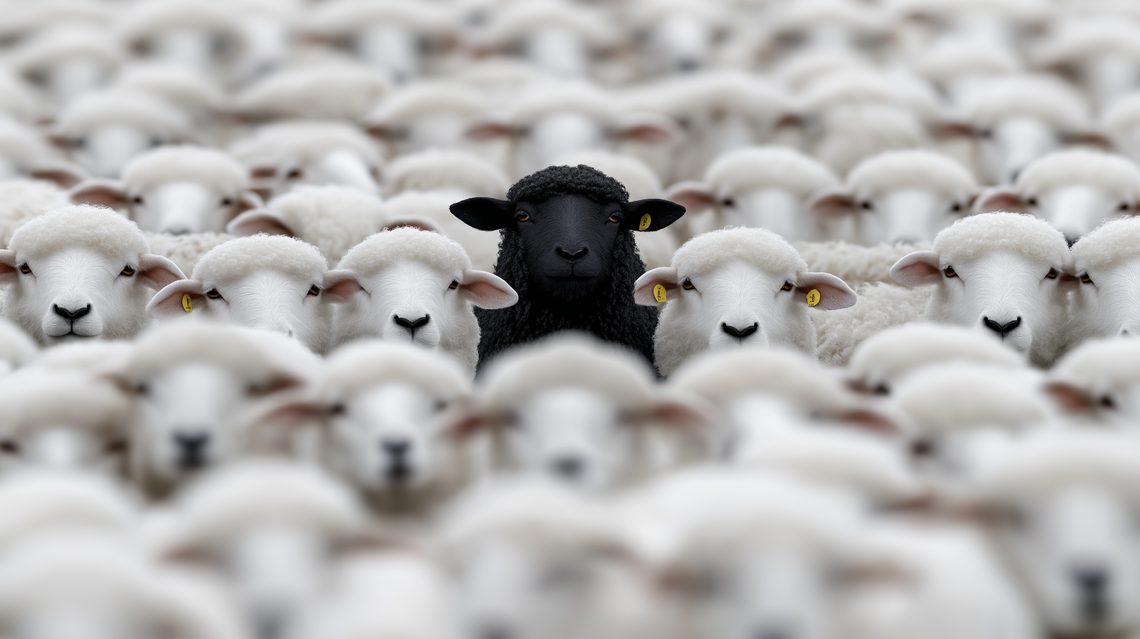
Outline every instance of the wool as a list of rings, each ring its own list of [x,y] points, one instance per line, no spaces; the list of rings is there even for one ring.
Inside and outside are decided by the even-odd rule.
[[[889,151],[867,158],[853,168],[846,179],[846,185],[855,195],[871,197],[893,191],[910,188],[923,189],[943,194],[953,198],[966,198],[977,190],[977,182],[967,168],[951,158],[931,151],[913,149],[911,150]]]
[[[805,198],[819,189],[839,184],[834,173],[825,165],[804,154],[793,149],[773,146],[741,149],[723,154],[708,167],[703,180],[713,193],[738,192],[759,188],[780,188],[790,190]]]
[[[996,251],[1007,251],[1034,261],[1048,262],[1058,267],[1066,267],[1069,259],[1068,245],[1062,233],[1044,221],[1032,216],[1005,212],[995,212],[962,218],[938,234],[933,242],[933,250],[940,255],[943,261],[951,264],[955,261],[971,261]]]
[[[765,271],[802,273],[807,271],[807,264],[791,244],[775,233],[760,228],[726,228],[702,234],[689,240],[674,254],[673,265],[681,277],[693,274],[706,273],[732,261],[740,261],[752,264]]]
[[[0,183],[0,248],[8,248],[14,232],[30,220],[51,211],[71,205],[66,192],[49,182],[26,180],[11,180]]]
[[[97,128],[111,124],[126,124],[166,138],[177,138],[189,132],[190,122],[182,111],[161,99],[144,93],[130,92],[115,93],[109,92],[89,93],[78,99],[61,113],[55,128],[58,134],[66,136],[82,136]]]
[[[336,268],[353,270],[359,277],[367,278],[392,265],[406,261],[417,261],[444,272],[471,269],[471,262],[460,244],[439,234],[408,227],[402,227],[374,234],[349,251],[339,263]]]
[[[464,85],[451,82],[429,81],[421,81],[385,96],[383,100],[362,118],[362,122],[367,127],[396,127],[405,125],[425,117],[440,115],[474,116],[483,112],[487,107],[486,101],[476,92]]]
[[[386,167],[384,178],[384,197],[391,197],[407,191],[427,191],[451,189],[460,189],[471,195],[502,198],[510,186],[507,178],[494,164],[473,154],[457,150],[431,149],[425,151],[401,156]]]
[[[414,345],[374,340],[365,340],[352,343],[328,355],[317,393],[327,400],[337,396],[344,397],[384,383],[396,383],[414,385],[448,402],[471,393],[471,383],[468,373],[450,359]]]
[[[1023,197],[1029,197],[1071,185],[1086,185],[1096,187],[1115,197],[1129,202],[1140,200],[1140,170],[1135,163],[1125,157],[1089,149],[1072,149],[1051,153],[1029,164],[1018,176],[1016,187]]]
[[[255,271],[268,270],[284,273],[290,277],[320,282],[327,269],[326,261],[317,248],[300,240],[290,237],[259,234],[253,236],[237,238],[219,245],[204,255],[195,267],[191,279],[220,284],[236,281]]]
[[[18,259],[35,259],[49,255],[63,248],[78,247],[94,250],[110,257],[119,258],[130,256],[134,258],[149,251],[145,237],[133,222],[109,208],[89,205],[72,205],[62,207],[33,219],[20,227],[13,234],[9,243],[9,249],[15,251]]]
[[[281,118],[338,119],[355,120],[365,115],[374,104],[390,91],[389,82],[383,74],[363,64],[339,62],[315,64],[282,70],[251,85],[235,98],[234,107],[239,112],[253,116]]]
[[[129,193],[145,192],[167,182],[182,181],[200,182],[230,196],[235,196],[249,188],[249,174],[247,169],[227,154],[213,149],[189,146],[164,146],[132,158],[122,169],[122,181]]]

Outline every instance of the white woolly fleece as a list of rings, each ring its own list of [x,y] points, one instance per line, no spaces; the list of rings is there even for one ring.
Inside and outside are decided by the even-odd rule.
[[[34,168],[38,162],[52,158],[54,154],[37,131],[23,124],[0,115],[0,155],[7,160],[24,168]]]
[[[857,290],[858,299],[853,307],[822,312],[809,309],[809,313],[816,328],[819,361],[825,365],[842,367],[846,365],[856,347],[870,337],[886,329],[918,320],[924,315],[926,306],[933,293],[933,287],[908,288],[884,281],[861,285]]]
[[[144,232],[150,247],[151,253],[165,257],[174,262],[184,274],[192,273],[200,258],[214,248],[230,240],[235,239],[232,235],[221,233],[203,233],[180,235]]]
[[[927,366],[954,361],[964,361],[1006,368],[1024,368],[1027,362],[1017,353],[1001,345],[999,341],[964,327],[922,322],[916,322],[885,330],[872,336],[855,348],[847,366],[847,377],[871,388],[880,383],[897,380],[909,373]]]
[[[853,288],[865,283],[883,282],[893,284],[889,271],[898,260],[917,250],[925,250],[930,248],[929,244],[881,244],[869,247],[838,241],[828,242],[800,242],[793,245],[807,263],[809,271],[824,272],[837,276]]]
[[[471,268],[471,262],[461,244],[440,234],[409,227],[402,227],[374,234],[347,252],[336,268],[353,270],[359,277],[368,277],[394,264],[409,261],[416,261],[443,272],[449,272],[456,269],[463,270]]]
[[[689,77],[666,80],[635,91],[635,95],[631,96],[631,104],[676,118],[682,118],[693,114],[715,110],[745,116],[761,126],[770,126],[781,117],[793,111],[793,100],[782,88],[759,79],[754,75],[737,71],[718,71],[714,70]]]
[[[493,273],[497,259],[500,240],[500,234],[496,231],[481,231],[467,225],[451,214],[449,206],[456,201],[456,195],[443,193],[412,191],[406,191],[386,201],[387,219],[386,225],[415,220],[431,222],[441,234],[460,243],[470,258],[474,268]],[[506,197],[504,192],[490,197]]]
[[[214,149],[190,146],[164,146],[135,156],[122,169],[122,181],[130,193],[146,191],[171,181],[190,181],[211,185],[224,194],[237,195],[249,188],[249,173],[246,168],[226,153]]]
[[[383,100],[362,118],[362,123],[366,126],[402,126],[426,117],[441,115],[474,116],[484,111],[488,105],[483,96],[468,86],[454,82],[438,81],[425,81],[415,83],[385,96]]]
[[[977,183],[971,172],[954,159],[936,152],[918,149],[889,151],[864,159],[851,170],[846,179],[846,185],[858,196],[874,196],[901,189],[916,188],[943,194],[951,198],[958,199],[966,197],[978,189]]]
[[[790,148],[773,146],[740,149],[723,154],[707,167],[703,181],[718,193],[722,189],[737,192],[758,188],[783,188],[805,197],[824,187],[837,185],[839,181],[832,170],[822,163],[803,153]]]
[[[204,255],[195,267],[191,279],[214,282],[221,284],[237,281],[255,271],[266,270],[279,272],[296,279],[320,282],[324,273],[328,270],[326,261],[317,248],[300,240],[288,236],[259,234],[252,236],[237,238],[221,244]]]
[[[1035,117],[1062,131],[1074,131],[1081,130],[1089,125],[1089,107],[1082,95],[1051,76],[1018,75],[997,79],[986,85],[985,90],[973,93],[973,98],[963,109],[968,121],[979,126],[992,125],[1011,117]]]
[[[144,92],[158,95],[170,102],[193,111],[203,111],[221,106],[223,99],[222,92],[213,79],[190,69],[158,63],[140,63],[136,62],[123,67],[112,84],[111,89],[116,92]]]
[[[642,160],[632,156],[599,149],[593,149],[573,152],[556,158],[551,166],[569,166],[574,167],[582,164],[593,167],[624,185],[631,201],[650,198],[661,198],[663,190],[660,179],[652,168]],[[640,234],[635,234],[635,239],[655,234]]]
[[[906,108],[918,117],[929,120],[938,117],[941,111],[939,99],[930,87],[916,78],[886,76],[876,71],[852,69],[844,72],[827,75],[807,88],[800,99],[800,111],[811,114],[823,114],[833,109],[845,108],[862,104],[890,104]]]
[[[262,116],[353,120],[363,117],[391,88],[385,75],[369,66],[351,62],[339,61],[318,63],[300,67],[283,69],[252,84],[234,99],[233,108],[242,113]]]
[[[1101,123],[1109,130],[1115,132],[1124,132],[1140,125],[1140,92],[1133,92],[1122,97],[1107,106],[1101,117]]]
[[[29,41],[20,45],[15,52],[10,62],[12,67],[26,74],[38,72],[69,59],[77,58],[100,63],[109,66],[117,66],[126,56],[119,43],[107,37],[106,30],[78,24],[63,24],[38,33]]]
[[[65,206],[30,220],[15,231],[9,243],[9,249],[14,250],[20,260],[34,259],[52,254],[64,248],[81,247],[93,250],[110,257],[136,256],[150,252],[145,237],[134,222],[106,207],[82,204]]]
[[[807,264],[790,243],[777,234],[765,229],[736,227],[712,231],[697,236],[685,242],[674,255],[672,265],[682,275],[706,273],[732,261],[746,262],[768,272],[780,272],[791,271],[798,273],[807,272]]]
[[[29,366],[38,370],[67,371],[82,371],[90,374],[99,375],[118,370],[134,351],[134,343],[123,340],[85,340],[87,341],[67,343],[43,350]]]
[[[333,151],[350,151],[371,166],[379,166],[380,155],[373,141],[358,129],[345,123],[317,121],[297,121],[273,124],[260,127],[250,136],[234,143],[228,151],[245,165],[267,164],[275,166],[286,160],[297,160],[303,162],[315,162]]]
[[[938,233],[933,243],[933,249],[945,262],[971,261],[996,251],[1007,251],[1034,261],[1046,262],[1060,269],[1067,266],[1069,258],[1068,245],[1062,233],[1043,220],[1029,215],[1004,212],[994,212],[965,217]]]
[[[472,153],[457,150],[431,149],[399,157],[386,167],[384,174],[384,195],[389,198],[407,191],[429,191],[449,189],[460,189],[473,196],[492,197],[504,199],[510,183],[504,173],[493,163]]]
[[[514,100],[505,113],[506,121],[517,126],[526,126],[552,113],[575,112],[588,116],[606,125],[617,126],[621,124],[627,114],[615,96],[601,89],[588,84],[572,82],[563,82],[555,84],[543,84],[527,90]]]
[[[32,538],[45,531],[68,527],[129,535],[133,534],[139,523],[138,505],[120,487],[96,475],[27,470],[7,478],[0,487],[0,548],[9,553],[13,543]]]
[[[1099,188],[1111,196],[1130,201],[1140,200],[1140,167],[1126,157],[1089,149],[1071,149],[1050,153],[1029,164],[1019,175],[1015,185],[1022,195],[1035,195],[1070,185],[1086,185]]]
[[[110,384],[83,371],[55,371],[26,368],[0,380],[0,405],[5,407],[0,413],[0,432],[13,437],[41,428],[63,426],[79,429],[99,435],[107,435],[126,432],[130,411],[130,404],[127,398]]]
[[[452,359],[414,345],[376,340],[365,340],[349,344],[328,355],[317,393],[327,399],[347,396],[384,383],[404,383],[423,389],[447,402],[472,393],[471,376]]]
[[[916,371],[900,382],[892,392],[892,404],[910,417],[913,429],[917,435],[949,432],[981,427],[999,427],[1011,429],[1024,429],[1047,425],[1050,417],[1048,405],[1039,389],[1037,372],[1026,369],[1018,371],[1002,366],[993,366],[961,361],[943,363]]]
[[[1065,355],[1047,375],[1051,381],[1060,381],[1096,395],[1108,392],[1126,393],[1140,384],[1140,339],[1114,337],[1087,340],[1074,350]]]
[[[278,215],[297,237],[317,247],[330,265],[339,262],[348,251],[369,236],[381,230],[386,217],[385,206],[377,196],[355,188],[335,185],[302,186],[272,200],[266,208]]]
[[[100,92],[83,95],[62,112],[55,126],[56,133],[66,136],[81,136],[99,127],[114,124],[128,125],[165,137],[179,137],[189,132],[190,122],[181,110],[158,97],[140,92]]]
[[[4,362],[10,365],[12,369],[20,368],[35,359],[38,354],[38,347],[32,338],[15,324],[8,320],[0,318],[0,362]]]
[[[27,180],[0,181],[0,248],[8,248],[13,233],[28,221],[43,214],[71,205],[66,192],[51,182]]]
[[[221,32],[244,47],[246,40],[246,34],[238,14],[220,5],[199,2],[195,0],[148,0],[134,4],[130,11],[124,12],[117,25],[120,36],[126,41],[131,42],[146,39],[174,29],[196,28],[205,30]]]

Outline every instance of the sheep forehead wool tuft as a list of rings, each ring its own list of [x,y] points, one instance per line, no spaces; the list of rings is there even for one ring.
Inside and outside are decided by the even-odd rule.
[[[49,425],[63,425],[98,433],[112,433],[122,430],[129,414],[129,400],[109,384],[84,372],[53,371],[26,369],[0,380],[0,404],[5,407],[0,416],[0,431],[12,435]]]
[[[81,136],[99,127],[112,124],[125,124],[168,137],[182,134],[189,129],[189,121],[180,110],[161,99],[141,92],[92,93],[82,96],[62,112],[56,126],[58,133],[65,135]]]
[[[644,362],[630,352],[598,341],[586,335],[574,333],[563,333],[530,346],[507,352],[496,358],[484,373],[482,396],[487,405],[498,408],[510,407],[522,399],[542,391],[558,387],[578,387],[597,393],[621,406],[638,407],[647,405],[656,394],[653,375]]]
[[[1056,267],[1065,266],[1069,257],[1068,245],[1062,233],[1043,220],[1029,215],[1004,212],[994,212],[966,217],[956,221],[949,227],[939,232],[933,243],[933,250],[939,254],[943,262],[971,261],[997,251],[1014,253],[1032,261],[1045,262]]]
[[[139,39],[152,36],[166,31],[187,28],[198,28],[222,33],[239,42],[245,42],[246,34],[237,15],[233,12],[214,5],[199,3],[192,0],[170,0],[156,1],[140,2],[132,11],[123,13],[123,19],[118,25],[121,36],[128,39]]]
[[[319,365],[319,359],[297,342],[277,333],[233,325],[193,320],[183,320],[160,325],[137,338],[132,353],[121,363],[121,371],[130,379],[141,380],[178,366],[195,363],[215,364],[249,380],[283,375],[299,379],[307,379]]]
[[[1019,72],[1022,66],[1019,58],[1003,48],[995,47],[977,47],[968,42],[964,43],[954,41],[934,46],[930,52],[920,57],[916,64],[916,71],[931,81],[948,81],[972,75],[1005,75]]]
[[[1028,371],[1018,374],[1008,368],[981,365],[969,362],[954,362],[926,368],[916,372],[899,384],[893,393],[893,403],[910,417],[916,432],[933,434],[979,427],[1001,427],[1019,429],[1043,425],[1049,418],[1048,407],[1038,389],[1038,380],[1035,373]],[[969,397],[970,401],[962,401],[962,397]]]
[[[1116,100],[1112,104],[1108,105],[1101,117],[1101,121],[1105,127],[1111,131],[1120,132],[1134,127],[1140,124],[1140,93],[1130,93]]]
[[[189,181],[200,182],[219,189],[224,194],[236,195],[249,188],[249,171],[226,153],[212,149],[188,146],[165,146],[137,156],[125,165],[122,172],[122,180],[131,191],[146,191],[162,184],[174,181]]]
[[[295,160],[305,162],[314,162],[335,151],[348,151],[354,153],[362,160],[371,164],[378,164],[381,160],[375,144],[362,132],[353,126],[340,122],[300,121],[266,125],[259,128],[250,136],[234,143],[229,150],[238,160],[248,164],[267,162],[275,164],[285,160]]]
[[[286,236],[258,234],[234,239],[219,245],[201,257],[193,272],[192,279],[224,283],[237,281],[253,272],[265,270],[280,272],[297,279],[306,279],[319,282],[327,268],[326,260],[317,248],[298,239]]]
[[[336,268],[353,270],[358,276],[367,277],[393,265],[408,261],[418,262],[444,272],[470,269],[472,265],[467,253],[459,243],[438,233],[409,227],[403,227],[375,233],[347,252]]]
[[[605,15],[591,8],[567,3],[538,0],[522,3],[509,3],[502,6],[499,14],[481,37],[489,42],[508,43],[528,36],[541,29],[552,27],[568,31],[589,42],[591,46],[612,46],[620,36]]]
[[[273,199],[266,207],[281,217],[293,234],[317,246],[331,263],[335,263],[349,250],[363,239],[380,230],[386,207],[376,195],[355,188],[337,185],[307,186],[296,187],[286,194]]]
[[[541,85],[521,95],[506,112],[509,123],[525,126],[551,114],[574,112],[586,115],[606,125],[618,125],[622,119],[622,109],[615,102],[615,98],[603,91],[588,85],[569,83],[562,83],[553,85]]]
[[[880,332],[870,337],[856,348],[847,367],[848,373],[854,380],[883,377],[894,378],[926,365],[956,360],[962,360],[1012,368],[1024,368],[1025,360],[1015,352],[1001,345],[999,341],[965,327],[921,322],[915,322]]]
[[[1036,195],[1070,185],[1086,185],[1101,188],[1110,195],[1131,200],[1140,199],[1140,169],[1132,161],[1120,156],[1088,149],[1074,149],[1049,154],[1028,165],[1017,178],[1016,186],[1022,194]]]
[[[550,166],[528,175],[512,185],[507,194],[507,199],[513,203],[521,201],[541,202],[557,196],[572,195],[583,195],[599,202],[615,201],[624,204],[629,202],[628,192],[621,183],[596,169],[585,165],[579,165],[575,167],[563,166]]]
[[[389,0],[385,0],[369,2],[331,2],[320,4],[310,16],[310,23],[305,25],[317,32],[328,35],[348,35],[356,33],[363,27],[368,27],[377,22],[405,26],[417,31],[441,30],[453,27],[453,22],[448,14],[432,4],[410,3]]]
[[[9,249],[14,250],[19,259],[33,259],[46,256],[66,248],[80,247],[95,250],[108,257],[133,259],[149,250],[146,238],[134,222],[108,208],[83,204],[62,207],[31,220],[16,230],[9,243]]]
[[[348,395],[385,383],[403,383],[421,388],[442,399],[449,400],[471,393],[470,376],[452,359],[414,345],[374,340],[368,340],[351,344],[334,352],[327,357],[320,386],[322,395],[328,397],[333,394]]]
[[[1044,66],[1075,62],[1102,56],[1119,55],[1135,56],[1140,53],[1140,28],[1130,20],[1122,20],[1106,17],[1081,18],[1060,23],[1058,32],[1050,40],[1046,42],[1038,53],[1037,64]]]
[[[659,178],[652,168],[635,157],[597,149],[573,152],[559,157],[551,164],[570,166],[585,165],[594,168],[621,183],[626,189],[631,200],[661,197],[663,189]]]
[[[704,110],[715,109],[748,117],[765,124],[770,122],[791,111],[791,98],[776,85],[759,80],[755,76],[735,71],[714,71],[683,78],[668,80],[651,87],[640,97],[645,107],[675,117],[682,117]]]
[[[845,183],[858,194],[881,194],[899,189],[917,188],[931,190],[953,197],[965,197],[977,189],[977,183],[969,170],[954,159],[935,152],[917,150],[890,151],[873,156],[862,161],[851,170]]]
[[[781,188],[791,190],[802,196],[806,196],[822,188],[838,184],[839,180],[831,169],[811,157],[792,149],[780,147],[760,147],[740,149],[723,154],[712,163],[705,172],[704,181],[715,189],[724,189],[735,192],[758,188]]]
[[[66,193],[51,182],[27,180],[12,180],[0,182],[0,248],[7,248],[14,231],[27,221],[44,213],[71,205]]]
[[[121,69],[112,86],[113,91],[138,91],[156,94],[165,98],[176,104],[191,108],[214,108],[222,103],[221,91],[210,77],[192,69],[157,63],[140,63],[136,62],[126,66]]]
[[[765,229],[737,227],[716,230],[696,236],[683,244],[674,255],[672,265],[682,275],[707,273],[725,264],[735,261],[753,265],[767,272],[780,273],[799,273],[807,271],[807,264],[791,244],[775,233]]]
[[[1091,392],[1102,392],[1106,390],[1126,391],[1140,385],[1140,341],[1129,338],[1090,339],[1062,358],[1049,373],[1049,379],[1063,382]]]
[[[985,91],[978,91],[965,109],[967,119],[977,125],[991,125],[1012,117],[1035,117],[1062,131],[1079,130],[1089,124],[1089,108],[1081,95],[1066,85],[1050,78],[1014,76],[997,80],[987,85]]]
[[[369,108],[389,90],[389,83],[384,75],[367,65],[343,62],[324,62],[298,68],[285,69],[258,81],[235,98],[234,108],[249,113],[299,117],[356,119],[366,114]]]
[[[455,150],[432,149],[402,156],[388,165],[384,174],[386,196],[396,195],[406,191],[426,191],[451,188],[461,188],[474,195],[501,198],[509,188],[509,182],[505,175],[492,163],[473,154]]]
[[[1090,270],[1100,270],[1109,268],[1126,260],[1140,258],[1140,217],[1126,217],[1107,221],[1096,229],[1080,238],[1072,247],[1072,258],[1075,269],[1079,274]]]

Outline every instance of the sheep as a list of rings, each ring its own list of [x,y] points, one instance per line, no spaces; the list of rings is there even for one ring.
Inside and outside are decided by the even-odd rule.
[[[929,248],[929,242],[921,242],[914,244],[888,244],[882,243],[872,246],[853,244],[840,240],[821,242],[796,242],[792,244],[807,263],[810,270],[827,272],[835,275],[857,290],[863,284],[894,283],[890,276],[890,269],[898,260],[917,249]]]
[[[32,361],[38,354],[39,349],[34,340],[16,325],[5,319],[0,319],[0,379]]]
[[[962,327],[921,322],[915,322],[882,331],[868,338],[855,348],[847,364],[845,375],[850,385],[862,392],[878,395],[890,395],[895,387],[909,375],[926,367],[957,361],[963,361],[1015,370],[1028,364],[1023,356],[1003,347],[998,339]]]
[[[26,222],[47,212],[67,206],[70,202],[66,192],[53,183],[39,180],[16,179],[0,181],[0,247],[7,248],[14,232]]]
[[[1027,215],[999,212],[963,218],[938,234],[931,250],[914,252],[900,260],[891,268],[891,278],[906,286],[933,286],[934,293],[926,307],[924,318],[929,321],[966,326],[996,334],[1006,346],[1026,354],[1034,366],[1047,367],[1058,357],[1065,341],[1065,319],[1068,307],[1067,297],[1072,284],[1062,275],[1070,268],[1068,247],[1063,235],[1044,221]]]
[[[138,503],[124,489],[101,476],[87,473],[62,473],[50,470],[33,470],[29,469],[5,478],[0,491],[0,548],[4,549],[6,555],[26,541],[62,529],[79,530],[118,534],[127,537],[138,534],[142,514]]]
[[[856,304],[856,294],[841,280],[830,274],[807,271],[806,264],[793,247],[773,232],[762,229],[729,228],[706,233],[689,240],[675,254],[671,266],[650,271],[638,278],[634,285],[634,299],[638,304],[648,306],[664,305],[654,336],[655,364],[660,374],[668,376],[689,358],[702,351],[756,344],[788,347],[815,356],[817,352],[815,327],[808,313],[808,305],[821,310],[843,309]]]
[[[1135,88],[1140,77],[1140,50],[1136,45],[1140,30],[1130,21],[1102,15],[1065,20],[1057,25],[1057,30],[1035,51],[1034,60],[1039,67],[1055,70],[1075,78],[1096,107],[1102,109],[1117,98]]]
[[[391,88],[384,75],[364,65],[345,62],[324,62],[282,69],[255,81],[234,97],[229,107],[236,114],[257,121],[281,119],[306,119],[355,121],[365,115]]]
[[[652,371],[639,357],[584,335],[570,333],[549,338],[508,353],[493,362],[482,375],[476,404],[456,418],[455,433],[462,437],[484,432],[489,436],[493,469],[548,476],[583,489],[595,491],[614,489],[690,456],[704,454],[703,427],[708,420],[701,404],[663,394],[655,386]]]
[[[184,235],[173,235],[162,233],[144,233],[152,252],[157,255],[167,258],[176,264],[183,273],[191,273],[202,256],[219,245],[235,238],[235,236],[224,233],[195,233]]]
[[[474,151],[484,150],[466,139],[465,132],[468,120],[481,114],[488,108],[486,99],[470,87],[453,81],[422,81],[393,92],[373,107],[360,121],[366,132],[384,143],[390,157],[397,157],[430,149],[451,149],[462,148]]]
[[[61,112],[53,130],[54,141],[70,151],[71,158],[96,177],[115,178],[131,158],[148,149],[165,144],[189,141],[190,121],[186,114],[171,104],[151,95],[133,92],[116,93],[99,92],[87,94],[76,100]]]
[[[248,171],[238,162],[223,152],[205,148],[188,146],[166,146],[135,156],[123,167],[121,180],[98,179],[86,181],[71,189],[69,193],[72,202],[103,205],[126,210],[129,218],[135,221],[143,232],[164,233],[174,235],[223,231],[229,221],[241,212],[262,206],[261,198],[251,191]]]
[[[19,179],[50,181],[64,188],[69,188],[89,176],[86,170],[76,164],[58,157],[38,132],[24,124],[0,116],[0,180],[9,181]]]
[[[230,145],[230,153],[249,167],[255,187],[266,200],[285,193],[300,184],[338,184],[355,187],[371,193],[378,192],[377,180],[382,164],[378,151],[370,139],[355,127],[343,123],[315,121],[299,121],[266,125],[259,128],[251,135]]]
[[[0,71],[0,113],[6,117],[23,124],[32,124],[46,115],[42,100],[37,94],[34,88],[21,78],[8,71]]]
[[[317,247],[330,265],[338,263],[347,251],[386,226],[386,207],[376,195],[346,186],[325,185],[321,186],[301,186],[272,200],[267,206],[246,211],[229,221],[224,230],[238,236],[246,236],[261,233],[292,236]]]
[[[504,197],[511,183],[497,166],[469,152],[446,149],[429,149],[404,155],[394,160],[387,166],[384,174],[383,189],[384,196],[390,198],[408,191],[439,192],[467,196]]]
[[[56,27],[41,31],[14,50],[11,62],[13,69],[40,85],[55,104],[65,106],[87,92],[97,89],[106,82],[125,57],[125,53],[119,43],[106,37],[106,31],[89,25],[62,24]]]
[[[791,242],[813,241],[819,238],[820,230],[804,208],[809,196],[822,189],[839,187],[839,183],[834,173],[823,164],[793,149],[778,147],[755,147],[737,150],[720,156],[708,167],[702,182],[679,182],[668,189],[666,197],[693,212],[711,209],[711,215],[686,218],[687,235],[691,238],[701,232],[729,226],[744,226],[771,230]]]
[[[122,340],[88,341],[73,342],[42,350],[39,355],[29,365],[29,369],[71,372],[79,371],[98,376],[106,376],[117,370],[134,352],[133,342]]]
[[[153,289],[159,289],[185,276],[169,259],[150,253],[145,238],[134,223],[108,209],[86,205],[73,205],[60,208],[28,221],[13,234],[6,250],[0,251],[0,282],[8,284],[4,315],[42,344],[55,344],[75,338],[96,337],[107,339],[130,338],[148,323],[144,309]]]
[[[819,361],[829,366],[845,367],[857,347],[867,339],[885,330],[922,319],[933,293],[930,289],[912,289],[889,282],[869,282],[860,285],[856,290],[857,299],[855,304],[848,308],[819,313],[809,313],[815,325]]]
[[[722,6],[688,0],[640,0],[630,5],[628,22],[635,31],[644,34],[641,43],[643,73],[649,75],[683,75],[702,71],[716,62],[716,48],[728,35],[733,26],[728,12]]]
[[[127,47],[149,60],[193,70],[222,79],[227,83],[235,79],[233,74],[250,45],[238,15],[214,5],[205,5],[189,0],[168,1],[151,0],[133,7],[123,15],[116,27],[117,35]]]
[[[914,62],[913,69],[920,75],[940,88],[942,93],[948,97],[951,104],[958,106],[967,105],[977,92],[984,89],[986,83],[1001,77],[1017,74],[1023,70],[1020,58],[1012,51],[997,47],[980,47],[970,42],[956,40],[938,41],[928,50],[921,53]]]
[[[1052,10],[1049,3],[1036,0],[1014,0],[1010,1],[972,0],[957,2],[946,2],[942,0],[903,0],[894,3],[893,8],[897,16],[922,27],[912,36],[912,41],[916,44],[932,41],[958,41],[971,44],[976,47],[995,48],[1017,53],[1025,43],[1027,35],[1038,29],[1045,29]]]
[[[129,398],[131,439],[130,466],[132,482],[150,498],[165,497],[199,473],[245,454],[275,449],[284,444],[279,441],[258,441],[268,437],[256,428],[256,417],[264,406],[286,391],[295,391],[314,383],[319,361],[300,344],[276,334],[242,327],[180,320],[140,335],[128,356],[104,376],[112,379]]]
[[[449,195],[447,191],[427,192],[408,191],[384,201],[387,229],[407,226],[436,231],[461,244],[471,260],[474,269],[493,273],[501,236],[497,232],[480,230],[469,226],[451,214],[450,207],[456,200],[456,195]]]
[[[1140,413],[1136,390],[1140,381],[1131,356],[1138,346],[1132,337],[1113,337],[1091,339],[1065,355],[1047,374],[1045,390],[1055,401],[1058,408],[1072,420],[1106,424],[1123,428],[1127,432],[1134,428]]]
[[[478,313],[482,337],[479,346],[480,366],[505,349],[559,330],[585,330],[605,340],[624,345],[651,361],[656,313],[635,307],[632,284],[645,268],[636,253],[631,230],[659,231],[683,216],[684,208],[664,200],[650,199],[630,201],[622,184],[589,166],[572,167],[548,167],[513,184],[505,200],[473,198],[452,204],[451,213],[472,227],[483,230],[501,230],[501,244],[495,271],[517,292],[520,302],[509,311]]]
[[[180,107],[192,118],[199,128],[209,131],[214,124],[214,117],[221,109],[223,102],[222,89],[213,77],[190,69],[158,63],[146,63],[137,62],[122,66],[108,87],[112,92],[139,92],[152,94]]]
[[[1070,246],[1105,220],[1134,215],[1140,208],[1140,169],[1132,162],[1122,157],[1088,149],[1073,149],[1053,152],[1032,162],[1020,173],[1012,186],[993,187],[983,192],[974,203],[974,212],[1009,211],[1028,213],[1047,220],[1064,234]]]
[[[807,206],[812,214],[822,218],[853,217],[858,242],[867,245],[930,242],[938,232],[969,212],[980,189],[969,170],[950,158],[934,152],[922,150],[886,151],[865,159],[853,168],[841,188],[825,189],[815,194]]]
[[[331,312],[325,296],[327,263],[316,247],[291,237],[256,235],[231,240],[221,244],[202,256],[189,279],[181,278],[158,291],[146,306],[146,315],[158,319],[181,317],[196,310],[203,316],[243,326],[276,332],[293,337],[315,352],[323,352],[330,347]]]
[[[437,233],[406,227],[375,234],[349,251],[324,279],[324,301],[341,305],[336,312],[335,322],[339,343],[367,337],[412,343],[422,347],[441,351],[457,359],[465,369],[474,372],[481,348],[480,327],[471,306],[493,309],[509,307],[518,301],[518,295],[508,283],[493,274],[475,270],[460,244]]]
[[[1119,152],[1134,161],[1140,162],[1140,111],[1140,93],[1132,92],[1116,100],[1104,110],[1100,117],[1099,125],[1114,148]]]

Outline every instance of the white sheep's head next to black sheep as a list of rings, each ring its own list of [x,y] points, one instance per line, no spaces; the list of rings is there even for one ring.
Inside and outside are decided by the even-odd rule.
[[[0,250],[0,283],[9,284],[5,314],[41,343],[52,344],[69,339],[96,337],[110,339],[131,337],[147,324],[145,306],[153,291],[185,277],[169,259],[149,253],[147,241],[134,223],[108,209],[86,205],[62,207],[27,223],[15,232],[7,250]]]

